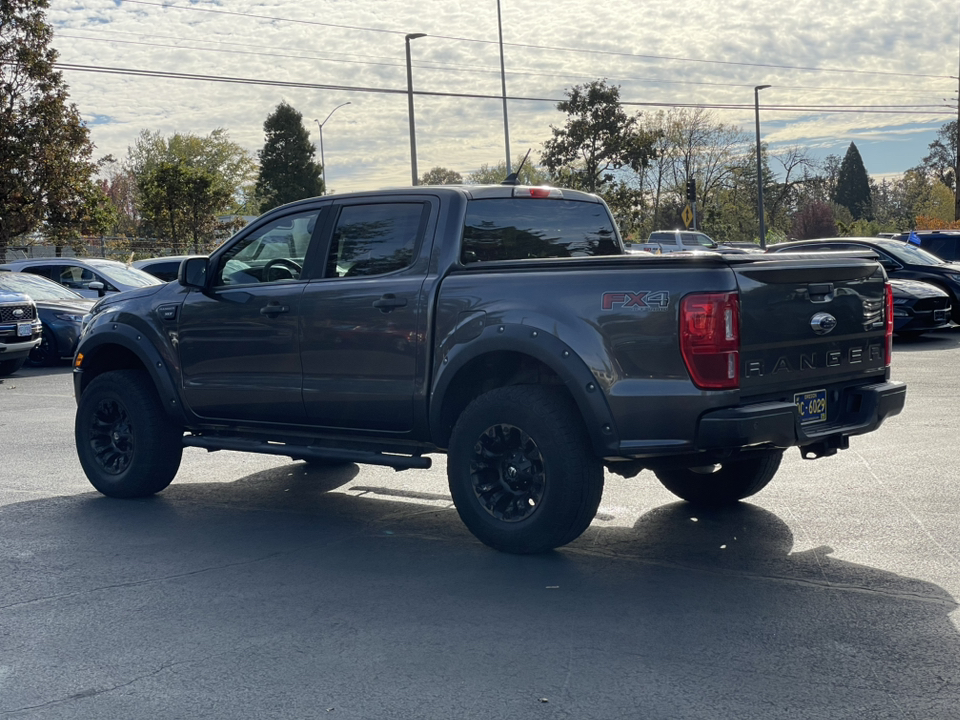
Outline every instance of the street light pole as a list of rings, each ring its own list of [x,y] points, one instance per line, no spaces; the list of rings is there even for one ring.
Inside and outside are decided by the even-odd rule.
[[[506,88],[503,37],[500,0],[497,0],[497,6],[501,75],[503,115],[506,161],[506,172],[508,177],[512,171],[510,151]]]
[[[412,79],[412,71],[410,41],[418,38],[425,37],[426,33],[412,33],[405,36],[406,61],[408,104],[408,112],[410,139],[412,185],[417,187],[418,183],[417,156],[415,130],[414,107]]]
[[[319,141],[321,157],[321,171],[323,183],[323,189],[322,194],[325,195],[327,191],[327,181],[326,166],[324,156],[322,133],[322,127],[338,109],[347,105],[352,104],[349,101],[337,106],[331,111],[323,122],[321,122],[317,119],[314,120],[318,123],[319,137]]]
[[[761,151],[760,120],[759,117],[759,91],[771,87],[770,85],[761,85],[754,88],[755,96],[756,141],[757,167],[758,203],[759,231],[760,245],[762,249],[766,249],[763,197],[762,158]]]

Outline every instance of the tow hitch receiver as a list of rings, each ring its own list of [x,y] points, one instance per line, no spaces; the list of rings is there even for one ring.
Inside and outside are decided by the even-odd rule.
[[[815,443],[802,446],[799,448],[803,458],[809,460],[835,455],[838,450],[849,448],[849,436],[840,435],[828,437]]]

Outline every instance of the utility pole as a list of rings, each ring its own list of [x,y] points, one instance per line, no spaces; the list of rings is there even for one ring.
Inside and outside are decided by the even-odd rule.
[[[512,171],[511,164],[507,108],[507,100],[505,78],[504,50],[500,0],[497,0],[498,29],[499,33],[499,48],[500,56],[503,114],[505,146],[506,160],[506,172],[508,177]]]
[[[770,85],[760,85],[754,87],[755,98],[756,140],[757,172],[759,233],[760,247],[766,249],[765,229],[763,199],[763,185],[762,162],[759,108],[759,91],[771,87]]]
[[[411,54],[410,41],[426,36],[426,33],[412,33],[405,36],[406,65],[407,81],[408,107],[408,116],[410,140],[412,185],[417,187],[418,183],[417,155],[414,110]]]
[[[956,147],[956,163],[954,169],[955,203],[955,221],[960,221],[960,52],[958,52],[958,85],[957,108],[957,121],[955,141]]]

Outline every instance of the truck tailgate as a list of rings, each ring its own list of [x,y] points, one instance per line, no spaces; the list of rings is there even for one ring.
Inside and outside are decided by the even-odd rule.
[[[795,399],[799,406],[805,392],[816,393],[831,385],[871,379],[883,380],[887,376],[884,315],[885,297],[885,275],[876,261],[863,254],[808,254],[794,256],[781,255],[741,262],[730,260],[740,288],[741,340],[741,392],[743,398],[758,397]],[[801,411],[802,419],[817,419],[816,412],[812,418]]]

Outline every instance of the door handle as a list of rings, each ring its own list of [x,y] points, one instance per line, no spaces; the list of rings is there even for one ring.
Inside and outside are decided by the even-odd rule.
[[[384,313],[392,311],[394,308],[406,306],[408,301],[404,298],[398,298],[392,293],[382,295],[381,298],[373,302],[373,306],[379,309]]]
[[[289,307],[273,302],[268,304],[260,310],[260,314],[267,316],[274,317],[281,313],[289,312]]]

